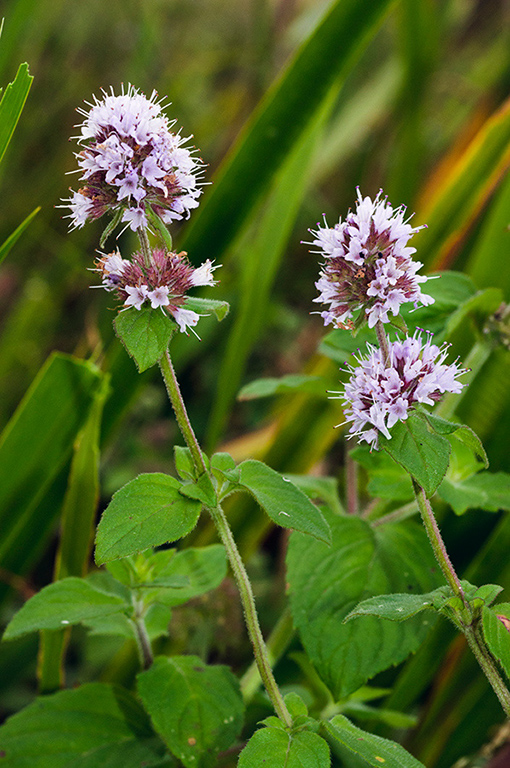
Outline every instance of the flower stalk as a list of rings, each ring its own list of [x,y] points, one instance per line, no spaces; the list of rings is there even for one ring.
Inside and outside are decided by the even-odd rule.
[[[226,549],[229,560],[240,594],[246,624],[260,676],[270,699],[278,716],[287,727],[291,727],[292,719],[274,677],[260,626],[251,584],[228,522],[219,502],[215,507],[206,507],[213,520],[221,540]],[[188,416],[169,353],[168,352],[160,359],[160,367],[165,384],[179,427],[192,456],[198,475],[208,472],[201,450]]]

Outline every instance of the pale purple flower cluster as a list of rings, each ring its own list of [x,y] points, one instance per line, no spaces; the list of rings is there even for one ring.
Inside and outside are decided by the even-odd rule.
[[[85,184],[77,191],[73,191],[69,202],[71,227],[82,227],[86,221],[98,218],[107,212],[122,210],[122,221],[134,231],[148,226],[148,206],[166,223],[189,216],[190,210],[197,207],[201,192],[199,181],[203,165],[184,144],[189,140],[170,131],[171,124],[163,113],[155,90],[149,99],[129,84],[127,91],[119,95],[103,93],[102,100],[95,99],[89,110],[77,110],[85,117],[79,139],[84,148],[76,155],[82,174],[80,178]]]
[[[419,284],[429,278],[415,274],[423,265],[410,257],[417,250],[407,245],[409,239],[422,227],[412,227],[405,218],[405,209],[401,207],[394,209],[379,193],[373,201],[368,197],[362,198],[359,188],[355,213],[350,212],[343,223],[341,219],[334,227],[321,226],[316,230],[310,230],[314,238],[311,244],[319,248],[319,252],[326,260],[316,285],[321,295],[313,301],[329,305],[328,309],[321,313],[325,325],[331,324],[340,328],[354,328],[353,315],[359,311],[368,319],[368,327],[374,327],[378,320],[384,323],[389,321],[388,314],[398,315],[401,304],[412,301],[415,306],[433,304],[433,298],[421,292]]]
[[[414,336],[388,343],[389,353],[388,365],[385,364],[383,350],[368,344],[369,355],[355,357],[359,365],[346,367],[352,375],[345,387],[343,399],[345,405],[344,412],[347,422],[352,422],[349,432],[361,441],[369,442],[373,448],[377,448],[379,433],[391,440],[390,429],[399,421],[404,421],[415,404],[433,405],[445,392],[459,393],[463,386],[456,378],[465,372],[456,363],[444,364],[449,345],[438,346],[432,343],[430,335],[423,344],[421,335],[417,332]]]
[[[187,292],[191,287],[216,285],[212,274],[215,268],[209,259],[197,268],[193,268],[188,261],[185,252],[176,253],[158,249],[152,251],[150,264],[147,268],[142,253],[135,253],[131,260],[123,259],[118,251],[102,256],[96,263],[96,270],[101,274],[103,287],[108,291],[114,292],[123,303],[125,308],[133,307],[139,311],[145,305],[168,313],[178,325],[181,331],[185,332],[198,323],[200,315],[194,311],[184,307]]]

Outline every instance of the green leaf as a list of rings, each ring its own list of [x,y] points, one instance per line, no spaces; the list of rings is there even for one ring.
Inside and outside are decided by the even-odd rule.
[[[222,452],[217,452],[211,458],[211,470],[217,481],[222,485],[227,481],[229,483],[228,490],[238,485],[240,472],[233,458],[228,453]],[[222,493],[225,491],[222,488]]]
[[[180,539],[191,531],[197,523],[201,507],[200,502],[181,496],[180,492],[181,484],[173,478],[162,473],[143,474],[128,483],[115,494],[103,514],[97,530],[96,539],[96,562],[99,564],[140,552],[148,548],[157,546]]]
[[[121,612],[129,607],[123,599],[117,595],[100,591],[83,579],[75,577],[69,577],[48,585],[42,589],[23,605],[10,622],[3,636],[3,640],[11,640],[21,635],[45,629],[50,630],[61,629],[66,626],[81,623],[86,623],[88,618],[96,618]]]
[[[110,222],[106,226],[101,234],[99,244],[101,249],[103,248],[107,240],[121,222],[124,212],[124,208],[119,208],[114,214]]]
[[[402,729],[415,727],[419,719],[414,715],[408,715],[399,711],[382,707],[378,707],[367,705],[360,701],[349,701],[342,706],[342,712],[358,720],[382,723],[392,728]]]
[[[0,729],[0,741],[4,764],[10,768],[95,768],[134,768],[159,766],[165,753],[163,745],[153,732],[146,714],[133,695],[122,688],[102,683],[88,683],[74,689],[39,698],[9,719]]]
[[[312,500],[319,500],[327,504],[331,510],[338,514],[345,514],[345,511],[340,500],[338,493],[338,480],[333,477],[329,477],[309,475],[297,475],[290,473],[286,473],[285,477],[301,490]]]
[[[243,387],[238,394],[238,400],[249,400],[267,397],[282,394],[297,392],[303,392],[325,398],[327,397],[327,385],[322,377],[302,374],[291,374],[278,378],[264,378],[253,381]]]
[[[173,333],[177,326],[164,311],[143,307],[139,310],[132,308],[120,311],[114,321],[115,332],[128,353],[134,360],[140,373],[155,365],[166,351]]]
[[[225,548],[220,543],[205,547],[195,548],[187,548],[174,554],[172,558],[168,557],[169,551],[160,551],[152,554],[149,559],[154,582],[158,587],[153,595],[151,589],[151,600],[157,600],[168,606],[178,606],[219,586],[227,574],[227,562]],[[184,578],[188,581],[187,585],[176,588],[170,586],[172,580],[178,577]]]
[[[159,215],[155,213],[150,205],[146,205],[146,209],[150,222],[156,230],[164,247],[170,252],[173,250],[173,240],[168,228]]]
[[[345,617],[344,622],[360,616],[372,615],[377,617],[394,621],[403,621],[408,619],[426,609],[434,609],[435,605],[434,598],[441,595],[443,587],[426,594],[410,594],[402,593],[382,595],[362,601]]]
[[[329,527],[321,512],[312,503],[304,493],[281,475],[263,463],[255,460],[248,460],[239,465],[240,473],[240,485],[250,491],[261,506],[275,523],[286,528],[291,528],[309,534],[322,541],[329,543],[330,539]]]
[[[213,766],[219,751],[228,749],[239,735],[243,724],[243,704],[237,679],[226,666],[207,666],[197,656],[175,656],[170,658],[158,656],[150,668],[138,675],[138,691],[144,705],[151,717],[154,727],[164,740],[170,750],[187,768]]]
[[[175,466],[178,473],[183,480],[194,480],[196,477],[196,468],[189,448],[176,445],[174,448],[174,456]]]
[[[186,497],[198,500],[208,507],[216,507],[218,501],[215,488],[207,472],[205,472],[192,483],[181,484],[180,493]]]
[[[387,768],[424,768],[423,764],[416,759],[400,745],[394,742],[362,730],[355,726],[343,715],[336,715],[331,721],[323,723],[323,728],[333,748],[341,757],[345,756],[347,758],[353,754],[361,758],[369,765],[379,768],[383,765]]]
[[[65,488],[66,474],[65,467],[71,456],[73,444],[88,415],[96,393],[101,386],[102,375],[95,365],[58,353],[51,356],[40,371],[1,435],[0,442],[0,526],[2,533],[0,544],[0,566],[14,573],[22,574],[32,565],[52,534],[55,517],[59,513]]]
[[[397,422],[391,431],[391,441],[380,434],[379,438],[379,447],[388,452],[397,463],[404,467],[424,490],[428,497],[432,496],[444,477],[448,468],[449,458],[451,449],[448,440],[429,429],[425,416],[420,412],[409,413],[407,420]]]
[[[482,610],[483,632],[487,645],[491,653],[497,660],[503,669],[509,681],[510,678],[510,603],[503,603],[489,608],[484,606]]]
[[[213,313],[216,317],[218,321],[222,321],[226,317],[229,312],[229,304],[225,301],[193,297],[188,296],[185,301],[184,308],[197,312],[199,314],[208,314]]]
[[[262,765],[266,768],[330,768],[331,763],[329,749],[327,743],[317,734],[306,731],[291,733],[275,728],[271,727],[257,730],[241,753],[238,764],[238,768],[257,768]]]
[[[293,691],[284,696],[284,700],[288,710],[293,720],[299,717],[308,716],[308,709],[306,705],[298,694]]]
[[[472,429],[466,425],[451,422],[428,412],[423,412],[432,429],[439,435],[449,436],[455,434],[455,437],[464,443],[472,452],[475,458],[483,464],[483,466],[488,467],[488,459],[482,443],[480,439]]]
[[[373,529],[363,520],[351,517],[339,517],[328,514],[333,540],[331,547],[297,533],[291,534],[287,560],[287,573],[292,614],[306,651],[321,677],[337,698],[347,696],[379,672],[402,661],[419,646],[434,621],[433,617],[416,616],[403,624],[367,615],[345,625],[343,620],[359,602],[370,597],[392,593],[423,594],[438,586],[437,570],[427,537],[421,527],[413,523],[389,524]]]
[[[369,478],[367,489],[371,496],[375,498],[389,499],[395,501],[408,501],[414,498],[414,492],[411,479],[406,471],[385,451],[371,451],[369,445],[360,445],[349,452],[351,458],[367,470]]]
[[[510,511],[510,474],[502,472],[496,473],[483,472],[456,482],[446,477],[437,490],[437,494],[450,505],[456,514],[461,515],[469,509],[482,509],[486,511],[495,512],[501,510]]]
[[[0,247],[0,265],[8,254],[21,235],[32,221],[36,214],[40,211],[40,207],[33,210],[4,242]]]
[[[0,102],[0,161],[2,160],[18,121],[22,111],[34,77],[30,75],[27,63],[23,63],[19,67],[15,80],[6,87]]]

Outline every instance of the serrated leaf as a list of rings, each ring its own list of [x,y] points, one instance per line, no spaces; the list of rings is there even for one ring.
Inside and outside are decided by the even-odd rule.
[[[369,765],[379,768],[384,765],[388,768],[424,768],[423,764],[416,759],[400,745],[394,742],[367,732],[355,726],[343,715],[337,715],[330,721],[323,724],[324,731],[327,735],[333,748],[341,756],[355,755],[363,760]]]
[[[216,491],[208,474],[204,472],[198,479],[191,483],[182,484],[180,487],[180,493],[186,497],[200,501],[206,506],[211,507],[215,507],[218,502]]]
[[[240,475],[239,483],[252,493],[256,500],[274,522],[282,527],[289,528],[306,533],[329,544],[330,538],[330,533],[328,524],[319,510],[292,482],[261,462],[254,460],[248,460],[239,465]]]
[[[158,309],[155,310],[149,307],[143,307],[139,310],[132,308],[120,311],[115,319],[114,324],[116,333],[128,353],[134,360],[140,373],[155,365],[166,351],[173,333],[176,329],[176,325],[167,314]]]
[[[217,753],[230,747],[240,733],[243,722],[243,704],[237,679],[226,666],[207,666],[196,656],[157,657],[153,665],[147,670],[138,675],[138,692],[156,730],[164,740],[171,752],[188,768],[207,768],[215,763]]]
[[[163,584],[161,588],[151,592],[151,600],[158,601],[169,606],[178,606],[219,586],[226,576],[227,570],[227,562],[225,548],[220,543],[204,547],[183,549],[170,558],[168,556],[169,550],[154,552],[148,560],[152,570],[152,576],[156,584]],[[184,578],[188,581],[187,585],[176,588],[170,587],[170,582],[179,577]]]
[[[488,647],[491,653],[497,660],[503,669],[508,679],[510,679],[510,603],[502,603],[491,608],[484,606],[482,610],[483,634]],[[502,615],[503,620],[497,616]]]
[[[301,490],[312,500],[319,500],[327,504],[331,510],[339,514],[345,514],[345,511],[340,500],[338,493],[338,480],[334,477],[330,477],[307,475],[297,475],[290,473],[286,473],[285,477],[289,479],[293,484]]]
[[[367,470],[369,479],[367,489],[371,496],[375,498],[389,499],[395,501],[407,501],[414,498],[414,492],[411,479],[406,471],[385,451],[371,451],[368,445],[360,445],[349,452],[350,457]]]
[[[116,595],[100,591],[83,579],[75,577],[69,577],[48,585],[42,589],[23,605],[10,622],[3,636],[3,640],[10,640],[24,634],[41,630],[52,630],[79,623],[86,623],[88,618],[95,618],[121,612],[129,607],[122,598]]]
[[[183,480],[194,480],[196,476],[196,469],[190,449],[186,447],[176,445],[174,448],[174,460],[176,469],[178,473]]]
[[[216,317],[218,321],[222,321],[227,316],[230,308],[228,302],[224,301],[204,298],[193,297],[187,296],[185,302],[184,307],[200,314],[208,314],[213,313]]]
[[[434,598],[441,594],[441,588],[432,592],[423,594],[413,594],[399,593],[386,595],[382,595],[362,601],[345,617],[344,622],[360,616],[372,615],[377,617],[394,621],[404,621],[427,609],[434,609]]]
[[[471,509],[481,509],[486,511],[495,512],[501,510],[510,511],[510,475],[504,472],[496,473],[483,472],[456,482],[446,477],[437,490],[437,494],[450,505],[456,514],[460,515]]]
[[[133,695],[120,687],[102,683],[88,683],[74,689],[39,698],[9,719],[0,729],[0,740],[3,762],[11,768],[98,768],[134,768],[159,766],[165,753],[164,746],[153,732],[146,714]]]
[[[411,474],[416,481],[425,491],[427,497],[431,497],[446,474],[451,448],[447,439],[429,430],[425,416],[419,412],[412,412],[405,421],[399,421],[391,430],[391,440],[379,435],[379,447],[384,450]]]
[[[403,624],[371,616],[364,616],[347,624],[342,621],[358,603],[365,599],[394,592],[423,594],[438,586],[439,576],[427,537],[421,527],[411,522],[384,525],[373,530],[366,521],[351,517],[340,517],[326,514],[332,533],[331,547],[296,533],[291,534],[287,558],[287,574],[293,619],[308,655],[321,677],[337,698],[347,696],[379,672],[402,661],[421,644],[434,620],[433,616],[416,616]]]
[[[238,764],[238,768],[257,768],[262,765],[266,768],[330,768],[331,763],[329,749],[327,743],[317,734],[305,731],[290,733],[272,727],[257,730],[241,753]]]
[[[185,497],[180,494],[181,483],[169,476],[161,473],[154,473],[139,476],[128,483],[115,494],[102,516],[96,533],[96,563],[101,564],[107,561],[131,555],[149,548],[175,541],[186,535],[196,526],[202,503]]]
[[[451,422],[428,412],[424,412],[426,419],[436,433],[440,435],[451,435],[455,434],[456,438],[463,442],[472,452],[477,460],[482,462],[485,467],[488,467],[488,460],[485,450],[481,441],[474,431],[466,425]]]
[[[253,381],[242,387],[238,394],[237,399],[243,401],[296,392],[302,392],[315,395],[319,397],[327,398],[327,384],[322,377],[303,374],[290,374],[279,378],[264,378]]]

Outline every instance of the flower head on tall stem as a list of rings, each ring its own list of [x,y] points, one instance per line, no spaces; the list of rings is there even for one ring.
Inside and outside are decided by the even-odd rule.
[[[149,267],[145,261],[145,255],[141,252],[134,253],[131,260],[123,259],[118,252],[103,255],[96,261],[96,270],[101,274],[102,285],[107,291],[114,292],[118,299],[122,301],[125,308],[133,307],[138,310],[145,306],[168,312],[182,332],[196,325],[200,317],[198,313],[184,307],[187,292],[190,288],[198,286],[211,286],[215,284],[213,273],[215,268],[210,260],[195,269],[187,260],[185,252],[175,253],[159,249],[151,250]]]
[[[328,309],[320,313],[326,325],[331,324],[340,328],[353,328],[353,316],[359,311],[361,318],[366,318],[371,329],[379,320],[384,323],[389,321],[388,312],[397,315],[403,303],[413,302],[415,306],[433,304],[433,298],[421,292],[419,284],[430,278],[415,274],[424,265],[411,259],[415,249],[406,245],[412,236],[423,227],[412,227],[405,215],[405,207],[393,208],[379,193],[373,201],[370,197],[363,198],[358,188],[358,198],[355,211],[349,213],[344,221],[340,221],[333,227],[329,227],[326,222],[316,230],[309,230],[314,237],[312,244],[325,259],[316,287],[321,294],[313,301],[329,305]]]
[[[202,162],[184,145],[189,140],[170,130],[172,125],[162,111],[162,106],[154,90],[149,99],[131,85],[118,95],[104,91],[100,99],[95,98],[89,110],[78,110],[85,118],[81,126],[81,136],[77,139],[83,148],[76,154],[83,184],[78,191],[73,191],[67,203],[71,210],[71,227],[82,227],[86,221],[96,219],[108,212],[122,211],[122,221],[134,231],[148,226],[148,205],[166,223],[189,216],[190,210],[198,206]]]
[[[414,336],[388,343],[389,361],[386,365],[382,349],[368,344],[368,356],[356,356],[357,366],[346,366],[351,375],[345,386],[343,395],[339,395],[345,404],[344,413],[347,422],[352,422],[349,432],[377,449],[379,433],[391,440],[390,429],[399,421],[406,420],[410,411],[418,404],[434,405],[445,392],[459,393],[464,385],[456,379],[466,371],[455,363],[444,364],[449,345],[438,346],[432,343],[431,335],[423,344],[421,333],[416,332]]]

